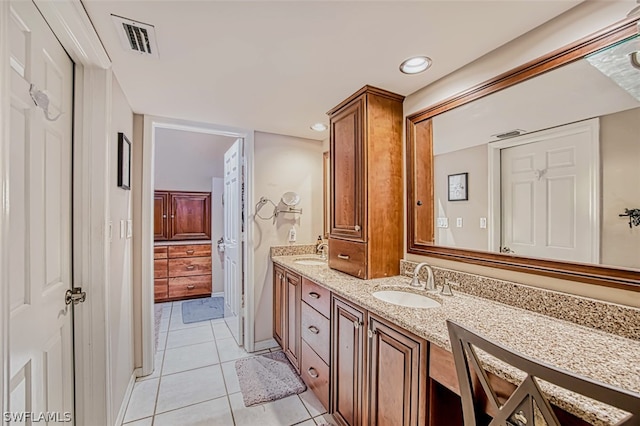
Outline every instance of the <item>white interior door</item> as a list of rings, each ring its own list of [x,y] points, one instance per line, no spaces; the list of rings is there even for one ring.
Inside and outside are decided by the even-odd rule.
[[[225,246],[224,257],[224,283],[225,319],[238,345],[243,345],[243,317],[242,313],[243,297],[242,243],[242,139],[238,139],[224,155],[224,242]]]
[[[9,35],[11,55],[10,170],[9,186],[10,206],[10,317],[10,411],[16,416],[24,412],[51,413],[48,424],[60,424],[73,412],[72,315],[65,303],[65,293],[71,286],[71,191],[73,63],[31,1],[12,1]],[[30,83],[48,94],[50,119],[60,115],[55,121],[48,121],[43,110],[35,106],[30,94]],[[31,420],[14,417],[12,424],[31,424]]]
[[[527,143],[501,150],[502,220],[502,250],[525,256],[591,263],[598,263],[598,251],[594,249],[598,242],[597,199],[598,188],[596,179],[598,164],[592,157],[592,145],[598,141],[597,121],[563,126],[523,137]]]

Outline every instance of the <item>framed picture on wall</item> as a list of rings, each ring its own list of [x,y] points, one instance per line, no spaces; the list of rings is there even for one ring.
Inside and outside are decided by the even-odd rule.
[[[125,135],[119,132],[118,135],[118,141],[117,182],[117,186],[129,191],[131,187],[131,143]]]
[[[468,200],[468,173],[461,173],[457,174],[448,175],[448,201],[461,201]]]

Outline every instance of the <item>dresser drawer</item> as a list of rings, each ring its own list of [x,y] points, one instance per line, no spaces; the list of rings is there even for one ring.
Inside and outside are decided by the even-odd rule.
[[[154,300],[157,302],[166,299],[168,296],[168,278],[162,279],[154,279]]]
[[[211,275],[202,275],[202,276],[171,278],[169,279],[168,288],[168,294],[169,298],[177,298],[197,296],[210,296],[212,291],[212,279]]]
[[[366,266],[367,260],[366,247],[366,243],[359,243],[334,239],[329,239],[329,267],[359,278],[366,278]]]
[[[304,277],[302,279],[302,300],[327,318],[330,316],[330,291],[327,289]]]
[[[304,302],[302,303],[301,328],[302,338],[325,363],[329,364],[330,356],[330,321]]]
[[[302,341],[302,361],[301,376],[307,385],[314,393],[325,409],[328,409],[329,395],[329,367],[309,346],[306,342]]]
[[[154,259],[166,259],[168,255],[168,251],[167,246],[155,246],[154,249]]]
[[[197,245],[178,245],[168,246],[168,254],[169,258],[198,257],[211,257],[211,244],[199,244]]]
[[[167,259],[161,259],[159,260],[154,260],[154,277],[155,279],[162,278],[167,278],[168,276],[168,263]]]
[[[212,270],[212,261],[211,257],[194,257],[192,258],[169,259],[169,277],[177,277],[199,275],[211,274]]]

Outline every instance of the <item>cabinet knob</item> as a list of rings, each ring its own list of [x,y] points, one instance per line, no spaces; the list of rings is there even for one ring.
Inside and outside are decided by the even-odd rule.
[[[164,213],[162,217],[164,218],[167,218],[167,215],[165,214]]]
[[[171,218],[173,219],[175,217],[174,214],[171,214]]]
[[[319,376],[317,372],[317,370],[312,367],[311,366],[308,370],[308,374],[313,378],[318,378]]]
[[[369,329],[368,332],[368,336],[369,338],[373,338],[375,334],[377,334],[376,330],[373,330]]]
[[[311,298],[318,299],[320,298],[320,295],[318,293],[314,292],[309,292],[309,295]]]
[[[359,225],[355,225],[354,228],[355,231],[360,231],[361,227]]]
[[[339,254],[337,257],[340,259],[347,260],[349,260],[351,256],[343,254]]]
[[[359,320],[354,320],[353,323],[355,329],[358,329],[364,324],[358,321]]]
[[[313,326],[309,326],[308,329],[311,333],[315,334],[319,334],[319,332],[320,330],[316,327],[312,325]]]

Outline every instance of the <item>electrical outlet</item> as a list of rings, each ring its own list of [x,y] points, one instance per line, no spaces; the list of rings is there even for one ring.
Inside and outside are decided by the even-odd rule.
[[[487,228],[487,218],[483,217],[481,218],[480,219],[480,228],[485,229]]]
[[[460,217],[456,219],[456,227],[461,228],[463,227],[463,218]]]

